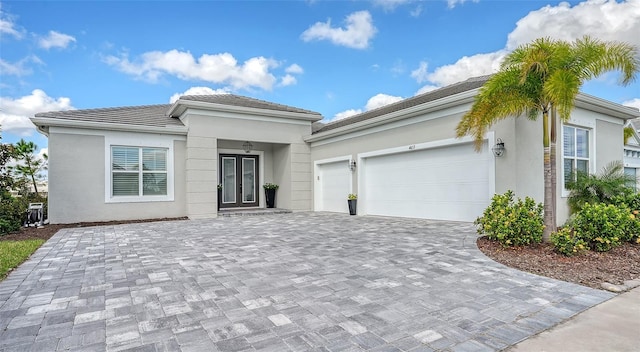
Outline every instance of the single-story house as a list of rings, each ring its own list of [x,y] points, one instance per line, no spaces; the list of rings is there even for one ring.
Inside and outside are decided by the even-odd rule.
[[[519,197],[530,196],[539,202],[543,200],[543,157],[541,124],[524,118],[503,120],[490,129],[480,152],[475,152],[471,138],[455,138],[455,127],[488,77],[474,78],[338,121],[321,124],[322,116],[316,112],[235,95],[183,96],[172,104],[38,113],[31,120],[49,139],[49,215],[51,223],[172,217],[211,218],[218,216],[218,187],[222,188],[220,208],[265,208],[262,184],[278,183],[276,206],[296,211],[348,212],[346,199],[349,193],[358,193],[358,214],[473,221],[489,203],[493,194],[513,190]],[[568,215],[564,180],[575,169],[595,172],[611,161],[623,159],[623,127],[626,121],[640,116],[638,110],[580,93],[570,120],[560,126],[557,164],[558,176],[558,222],[563,223]]]

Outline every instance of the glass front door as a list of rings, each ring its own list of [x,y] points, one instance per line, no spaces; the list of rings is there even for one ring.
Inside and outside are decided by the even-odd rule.
[[[222,193],[222,200],[220,206],[221,208],[244,207],[257,207],[259,204],[258,179],[259,181],[258,168],[258,156],[254,155],[232,155],[224,154],[220,156],[220,179],[223,186]]]

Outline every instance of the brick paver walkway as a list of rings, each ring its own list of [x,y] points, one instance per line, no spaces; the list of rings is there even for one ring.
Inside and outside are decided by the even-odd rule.
[[[298,213],[272,216],[224,218],[212,220],[148,223],[61,230],[36,252],[33,257],[0,284],[0,350],[15,351],[111,350],[162,351],[489,351],[503,349],[613,296],[606,292],[519,272],[495,263],[480,253],[475,244],[475,233],[472,224],[393,218],[363,217],[321,213]]]

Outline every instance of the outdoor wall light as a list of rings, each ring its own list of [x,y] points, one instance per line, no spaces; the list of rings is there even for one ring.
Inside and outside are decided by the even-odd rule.
[[[355,160],[351,160],[349,163],[349,168],[351,171],[355,171],[356,167],[356,162]]]
[[[253,147],[252,143],[248,141],[247,141],[241,146],[243,146],[243,150],[247,153],[250,153]]]
[[[503,156],[506,150],[505,147],[505,143],[499,138],[498,138],[495,145],[492,149],[492,151],[495,157],[499,157]]]

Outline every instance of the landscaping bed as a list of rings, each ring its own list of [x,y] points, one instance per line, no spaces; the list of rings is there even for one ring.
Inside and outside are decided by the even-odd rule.
[[[575,283],[594,288],[602,289],[602,282],[620,285],[626,280],[640,279],[640,244],[624,243],[608,252],[587,251],[579,255],[568,257],[554,251],[553,245],[547,244],[534,244],[529,246],[509,247],[503,247],[499,242],[488,240],[486,236],[478,237],[477,244],[479,249],[490,258],[509,267],[539,275]]]

